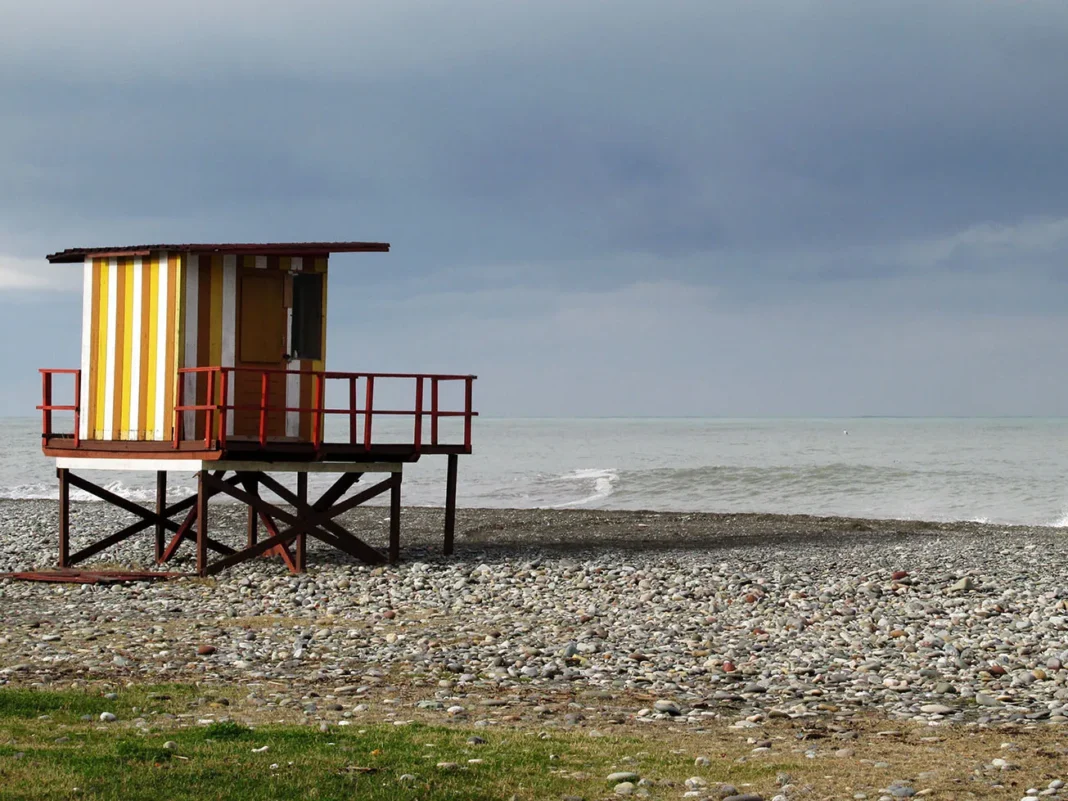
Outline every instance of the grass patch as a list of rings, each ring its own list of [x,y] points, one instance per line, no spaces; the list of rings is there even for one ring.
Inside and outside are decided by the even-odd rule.
[[[932,797],[1004,799],[1059,775],[1068,753],[1062,730],[970,730],[897,724],[891,737],[885,719],[857,719],[850,723],[856,739],[811,738],[813,721],[777,722],[762,728],[757,739],[772,743],[771,754],[753,755],[754,731],[731,730],[721,721],[702,734],[674,726],[637,726],[623,729],[625,734],[592,737],[589,729],[478,728],[462,725],[359,723],[322,732],[317,727],[275,724],[247,726],[237,720],[198,725],[199,715],[153,716],[152,709],[203,707],[203,687],[132,687],[107,700],[99,692],[0,690],[0,799],[177,799],[366,799],[370,801],[552,799],[572,795],[591,800],[614,796],[606,775],[629,770],[655,782],[647,788],[651,799],[679,799],[690,776],[702,778],[712,798],[720,781],[771,799],[778,791],[777,775],[786,774],[813,799],[849,797],[861,790],[873,799],[894,779],[911,779],[916,790],[930,789]],[[1020,768],[1010,774],[985,769],[994,757],[1007,757]],[[95,718],[99,711],[113,711],[120,720],[105,725]],[[213,688],[213,695],[238,695],[238,688]],[[706,756],[712,763],[695,766],[694,757]],[[227,711],[242,720],[240,708]],[[486,742],[468,742],[475,734]]]
[[[177,799],[369,799],[482,800],[558,798],[569,793],[596,798],[612,791],[605,777],[615,770],[632,770],[650,778],[674,780],[676,787],[652,786],[653,798],[676,798],[683,780],[695,772],[691,753],[670,751],[642,737],[591,737],[584,731],[555,732],[546,738],[531,730],[493,730],[423,724],[347,726],[320,733],[317,727],[273,724],[251,727],[229,720],[202,725],[170,718],[139,728],[130,723],[151,695],[179,705],[202,695],[193,687],[172,687],[165,693],[159,688],[134,688],[108,700],[95,693],[0,690],[0,768],[0,799]],[[700,771],[710,782],[770,780],[783,765],[770,763],[737,765],[726,761]],[[103,725],[96,718],[102,710],[116,713],[120,721]],[[468,742],[476,734],[487,742]],[[169,739],[176,747],[163,747]]]
[[[224,721],[220,722],[214,722],[210,724],[203,729],[204,738],[208,740],[232,740],[249,739],[252,734],[252,730],[248,727],[233,721]]]
[[[76,691],[64,692],[49,692],[21,689],[7,689],[0,692],[0,719],[9,718],[33,719],[43,715],[60,714],[66,716],[96,715],[111,710],[115,703],[106,699],[101,695],[92,695]]]

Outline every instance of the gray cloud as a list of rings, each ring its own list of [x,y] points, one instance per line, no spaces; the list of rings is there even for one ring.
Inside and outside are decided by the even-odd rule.
[[[52,0],[7,14],[0,43],[0,323],[9,337],[52,302],[37,292],[56,281],[31,261],[62,246],[156,240],[369,238],[395,243],[387,257],[338,257],[332,280],[332,356],[354,367],[478,366],[496,411],[636,413],[1066,411],[1065,360],[1050,333],[1064,322],[1068,213],[1068,5],[1050,0],[1017,4],[809,1],[564,2],[261,3],[85,4]],[[22,366],[77,352],[76,309],[55,335],[3,357]],[[405,321],[395,345],[367,344],[383,321]],[[29,389],[7,387],[0,413],[26,408]],[[1028,392],[981,385],[981,375],[1000,372]],[[656,375],[633,385],[636,364]]]

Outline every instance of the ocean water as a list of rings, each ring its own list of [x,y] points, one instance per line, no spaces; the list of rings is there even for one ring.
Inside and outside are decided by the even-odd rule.
[[[670,419],[480,419],[474,427],[475,454],[460,459],[458,503],[466,507],[649,509],[667,511],[758,512],[1068,526],[1068,419],[886,419],[882,418],[783,420]],[[37,419],[0,419],[0,498],[56,498],[55,466],[40,453]],[[445,457],[428,457],[405,469],[405,504],[441,506],[444,498]],[[86,473],[87,477],[133,499],[149,500],[154,478],[151,473]],[[192,476],[172,474],[172,490],[177,497],[192,486]],[[322,488],[328,479],[312,475],[310,489]]]

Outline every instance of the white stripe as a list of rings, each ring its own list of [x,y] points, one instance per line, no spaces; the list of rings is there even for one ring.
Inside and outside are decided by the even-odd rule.
[[[290,272],[298,272],[302,270],[303,262],[302,257],[294,257],[291,259]]]
[[[105,398],[103,431],[100,437],[105,440],[111,440],[113,436],[112,424],[114,411],[115,395],[115,362],[117,303],[117,258],[111,258],[108,264],[109,285],[108,290],[108,317],[106,333],[105,384]]]
[[[300,375],[296,373],[291,373],[287,375],[286,386],[286,407],[299,407],[300,399]],[[286,437],[299,437],[299,431],[300,413],[295,411],[290,411],[286,413]]]
[[[287,374],[286,381],[286,407],[299,407],[300,397],[300,374]],[[299,437],[300,412],[288,411],[286,415],[285,433],[287,437]],[[286,335],[286,354],[292,354],[292,309],[290,306],[287,310]],[[294,363],[290,361],[286,363],[287,368],[299,369],[301,364],[300,360]]]
[[[142,295],[144,269],[142,259],[138,257],[133,260],[133,289],[132,320],[127,321],[127,326],[132,326],[131,335],[132,339],[130,375],[131,389],[129,423],[129,429],[126,433],[125,438],[131,440],[140,440],[140,424],[139,409],[141,377],[140,373],[141,351],[141,334],[144,325]]]
[[[230,367],[235,366],[236,308],[236,294],[237,274],[236,255],[227,255],[223,257],[222,324],[221,366]],[[228,405],[234,405],[235,374],[230,372],[227,379]],[[234,412],[228,412],[227,425],[227,434],[231,436],[234,432]]]
[[[255,269],[266,269],[267,265],[267,256],[255,256]]]
[[[150,438],[158,441],[163,440],[166,422],[164,418],[168,400],[165,396],[167,375],[172,366],[167,364],[166,356],[168,339],[173,334],[168,329],[168,316],[169,312],[168,299],[169,284],[168,255],[165,251],[158,254],[157,268],[159,272],[157,296],[156,368],[155,426]]]
[[[199,290],[199,255],[189,254],[186,260],[186,267],[184,271],[186,296],[184,321],[183,321],[185,336],[184,367],[197,367],[198,312]],[[185,405],[196,404],[196,374],[187,374],[184,380],[183,397]],[[188,410],[184,415],[184,436],[188,439],[194,439],[196,413]]]
[[[92,334],[93,284],[93,266],[91,257],[86,257],[84,266],[83,287],[83,307],[81,365],[81,378],[80,395],[78,402],[80,409],[80,417],[78,435],[80,439],[89,439],[90,395],[90,376],[92,364],[91,343]]]

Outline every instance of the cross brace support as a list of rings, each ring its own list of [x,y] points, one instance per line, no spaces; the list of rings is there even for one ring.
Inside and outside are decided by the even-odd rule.
[[[315,502],[308,501],[307,473],[298,473],[296,493],[264,471],[201,470],[197,475],[197,492],[168,506],[166,471],[157,471],[155,509],[146,508],[72,473],[68,467],[56,470],[59,481],[59,567],[68,568],[149,529],[153,534],[156,563],[163,565],[174,558],[183,542],[190,542],[195,548],[198,576],[209,576],[259,556],[279,556],[293,574],[306,571],[306,538],[312,537],[369,564],[396,563],[400,555],[400,534],[402,473],[396,472],[346,499],[347,492],[363,477],[363,472],[343,472]],[[70,489],[74,487],[136,516],[139,520],[70,554]],[[337,517],[387,492],[390,496],[389,551],[384,554],[364,542],[338,522]],[[221,494],[248,506],[248,528],[244,547],[239,550],[209,536],[209,500]],[[446,488],[444,552],[452,554],[456,504],[456,457],[449,455]],[[261,488],[275,494],[288,508],[269,501],[261,496]],[[267,536],[261,540],[258,528],[261,522]],[[171,518],[184,514],[181,524]],[[209,552],[219,557],[210,561]]]

